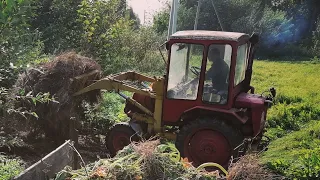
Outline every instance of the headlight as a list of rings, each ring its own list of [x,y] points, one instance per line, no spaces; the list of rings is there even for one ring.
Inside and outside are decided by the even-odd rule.
[[[266,114],[264,110],[261,114],[260,128],[261,131],[264,127],[265,123],[266,118],[265,120]]]

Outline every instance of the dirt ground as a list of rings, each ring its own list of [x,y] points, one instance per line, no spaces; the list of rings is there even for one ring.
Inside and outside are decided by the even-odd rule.
[[[30,167],[30,166],[38,161],[52,151],[58,147],[54,142],[50,140],[45,138],[29,139],[25,139],[21,137],[17,134],[10,134],[3,132],[5,131],[0,131],[0,153],[7,156],[11,158],[18,159],[22,160],[22,165],[26,168]],[[109,157],[109,153],[104,143],[104,136],[96,137],[80,135],[78,141],[79,143],[77,149],[82,157],[86,164],[94,162],[100,158],[104,158]]]

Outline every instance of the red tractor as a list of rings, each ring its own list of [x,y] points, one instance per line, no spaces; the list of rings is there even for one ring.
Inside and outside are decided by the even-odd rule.
[[[230,161],[231,157],[235,158],[245,151],[248,143],[257,144],[262,137],[266,120],[267,110],[276,94],[274,88],[270,89],[270,94],[266,96],[254,94],[254,88],[250,85],[255,48],[259,38],[255,34],[251,36],[243,33],[212,31],[203,31],[193,30],[191,31],[182,31],[174,33],[165,44],[168,56],[166,76],[160,77],[150,77],[134,72],[127,72],[109,76],[79,91],[77,95],[96,89],[114,90],[127,100],[125,111],[131,119],[129,123],[116,124],[110,130],[106,138],[107,147],[114,154],[134,140],[138,140],[140,136],[152,136],[157,134],[175,141],[175,145],[183,157],[187,157],[195,166],[208,162],[214,162],[226,166]],[[119,91],[135,92],[132,98],[126,96]],[[143,87],[134,85],[127,80],[137,83]],[[145,86],[148,82],[151,86]]]

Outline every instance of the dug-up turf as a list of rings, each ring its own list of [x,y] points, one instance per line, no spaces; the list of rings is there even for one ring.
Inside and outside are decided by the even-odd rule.
[[[101,74],[99,73],[94,77],[83,84],[82,83],[71,81],[74,77],[96,70],[100,71],[101,67],[93,60],[89,58],[81,56],[73,52],[68,52],[56,57],[51,61],[41,64],[36,67],[30,68],[21,74],[15,85],[15,94],[23,92],[25,94],[32,92],[32,95],[35,96],[40,93],[50,93],[50,97],[54,97],[55,101],[51,101],[47,103],[39,103],[35,104],[29,100],[21,100],[14,105],[17,107],[30,107],[27,110],[35,112],[39,118],[35,121],[42,131],[43,129],[47,137],[54,138],[57,143],[63,142],[65,139],[69,138],[69,122],[72,117],[76,117],[84,112],[81,107],[81,102],[85,100],[92,103],[97,101],[101,94],[99,90],[92,91],[88,93],[76,97],[72,96],[75,92],[101,78]]]

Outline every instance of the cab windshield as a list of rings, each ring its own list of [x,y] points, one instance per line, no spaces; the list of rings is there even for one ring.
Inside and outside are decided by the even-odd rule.
[[[167,98],[172,99],[196,100],[198,91],[200,70],[203,54],[204,49],[203,45],[183,43],[176,43],[171,46],[171,52],[169,69],[167,94]]]

